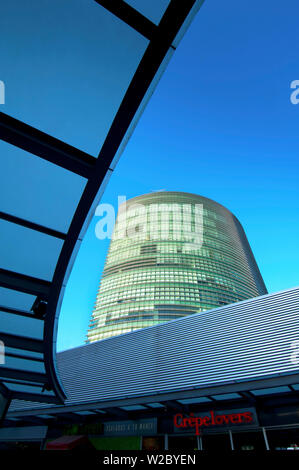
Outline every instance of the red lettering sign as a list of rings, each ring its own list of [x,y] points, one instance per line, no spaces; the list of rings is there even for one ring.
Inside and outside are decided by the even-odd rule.
[[[183,414],[179,413],[174,416],[174,426],[177,428],[195,428],[195,434],[200,436],[201,428],[216,425],[218,426],[228,424],[236,424],[249,423],[253,421],[253,416],[251,412],[236,413],[228,414],[220,414],[216,415],[214,411],[209,411],[210,415],[199,417],[195,417],[194,413],[190,413],[189,417],[184,417]]]

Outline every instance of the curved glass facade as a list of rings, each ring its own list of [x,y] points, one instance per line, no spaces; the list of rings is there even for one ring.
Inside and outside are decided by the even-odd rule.
[[[91,342],[171,320],[180,317],[265,294],[267,291],[243,229],[241,225],[234,215],[221,205],[209,199],[193,194],[177,192],[156,192],[133,198],[120,206],[95,305],[86,340]]]

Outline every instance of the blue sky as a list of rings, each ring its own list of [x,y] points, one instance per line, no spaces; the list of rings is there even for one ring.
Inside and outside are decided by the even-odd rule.
[[[299,259],[298,241],[299,237],[298,194],[299,106],[290,103],[290,83],[299,77],[299,57],[297,47],[299,40],[298,17],[299,9],[298,0],[288,0],[284,3],[267,0],[244,2],[233,0],[206,0],[177,49],[144,112],[111,178],[101,202],[117,205],[117,195],[124,195],[128,198],[159,189],[192,192],[208,197],[224,205],[237,216],[245,230],[269,292],[273,292],[297,286]],[[98,218],[94,217],[83,241],[68,282],[60,316],[58,334],[58,350],[67,349],[84,343],[108,247],[109,240],[100,241],[95,237],[94,229]]]

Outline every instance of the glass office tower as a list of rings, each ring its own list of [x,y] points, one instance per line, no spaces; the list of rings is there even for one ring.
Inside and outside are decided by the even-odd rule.
[[[130,199],[120,206],[95,305],[87,336],[87,342],[95,341],[157,324],[198,312],[211,309],[268,293],[265,286],[244,231],[236,217],[223,206],[207,198],[193,194],[178,192],[155,192]]]

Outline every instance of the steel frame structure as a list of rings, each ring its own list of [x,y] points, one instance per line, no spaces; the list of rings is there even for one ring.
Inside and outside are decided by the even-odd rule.
[[[111,171],[111,166],[136,120],[139,111],[169,50],[175,49],[173,43],[186,21],[203,2],[194,0],[171,0],[159,24],[156,25],[122,0],[96,0],[97,3],[148,39],[149,43],[125,94],[117,112],[97,158],[90,155],[64,142],[6,114],[0,112],[0,139],[27,152],[29,158],[41,158],[81,176],[87,179],[85,188],[66,234],[5,212],[0,212],[0,219],[64,241],[51,283],[16,272],[0,269],[0,287],[37,296],[31,311],[20,310],[6,306],[0,306],[0,310],[9,314],[32,319],[43,324],[43,339],[39,341],[30,337],[29,331],[23,336],[15,335],[13,331],[9,334],[0,334],[6,346],[17,349],[16,357],[26,358],[26,351],[42,353],[44,359],[34,358],[44,362],[46,374],[32,373],[31,371],[0,367],[0,378],[7,383],[36,386],[37,393],[30,393],[23,391],[11,391],[5,386],[6,393],[13,399],[17,399],[55,403],[62,403],[65,399],[65,394],[56,372],[55,355],[53,344],[56,323],[62,297],[62,288],[66,281],[75,257],[78,240],[82,238],[95,206],[98,202]],[[52,395],[43,394],[45,390],[51,391]]]

